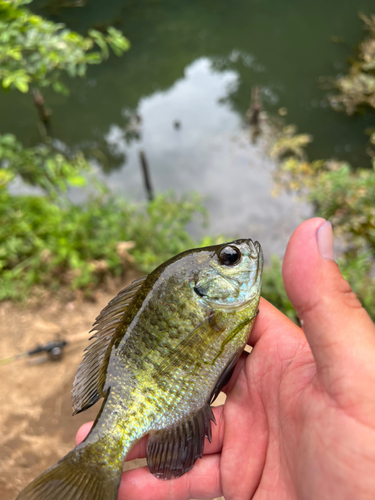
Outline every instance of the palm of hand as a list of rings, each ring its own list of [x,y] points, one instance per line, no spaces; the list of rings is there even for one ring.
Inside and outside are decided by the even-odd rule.
[[[315,498],[326,499],[346,499],[358,498],[358,485],[354,492],[347,488],[348,476],[353,476],[352,484],[356,484],[355,475],[363,475],[366,466],[356,454],[362,436],[366,441],[368,436],[358,418],[350,414],[350,410],[339,405],[343,401],[338,390],[335,398],[326,391],[318,375],[313,355],[302,330],[271,306],[262,301],[267,310],[267,317],[261,317],[252,337],[254,349],[250,356],[243,362],[234,385],[230,388],[223,412],[225,426],[222,444],[220,467],[222,490],[226,500],[272,499],[287,500]],[[364,491],[368,490],[364,477]],[[343,387],[340,380],[337,387]]]

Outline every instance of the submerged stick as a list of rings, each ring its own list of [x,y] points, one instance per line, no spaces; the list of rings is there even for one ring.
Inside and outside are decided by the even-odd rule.
[[[143,150],[142,149],[139,153],[144,183],[148,198],[150,202],[154,199],[154,195],[150,177],[148,164],[146,156]]]

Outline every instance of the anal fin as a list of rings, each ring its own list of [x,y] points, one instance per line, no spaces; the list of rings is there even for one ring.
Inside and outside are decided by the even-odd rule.
[[[177,478],[192,469],[197,458],[201,458],[203,454],[204,442],[206,436],[210,443],[212,438],[211,421],[216,424],[215,419],[210,406],[207,403],[203,408],[196,413],[192,418],[170,428],[150,434],[147,445],[146,454],[148,467],[153,475],[161,479],[168,479]]]

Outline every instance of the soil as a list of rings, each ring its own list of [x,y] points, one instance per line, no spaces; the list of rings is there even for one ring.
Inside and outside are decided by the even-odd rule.
[[[61,338],[71,340],[63,351],[63,358],[59,361],[51,361],[46,354],[20,359],[0,366],[0,499],[5,500],[14,500],[17,495],[26,485],[47,468],[54,464],[74,446],[74,439],[77,431],[82,424],[95,418],[99,408],[100,402],[85,412],[72,417],[71,394],[72,384],[77,367],[81,360],[83,351],[87,344],[88,332],[100,311],[119,290],[138,277],[135,273],[127,275],[127,279],[121,283],[113,283],[95,294],[95,300],[89,302],[78,298],[69,302],[60,299],[48,297],[34,305],[28,304],[22,306],[9,303],[0,303],[0,359],[35,348],[39,344],[43,344]],[[125,464],[126,469],[146,464],[144,460],[136,460]]]

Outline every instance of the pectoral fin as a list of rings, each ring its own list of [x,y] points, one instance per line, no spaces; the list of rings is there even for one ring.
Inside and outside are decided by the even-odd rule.
[[[178,425],[165,430],[150,434],[147,445],[146,454],[148,467],[153,475],[161,479],[167,479],[178,478],[191,469],[197,459],[202,457],[205,437],[211,442],[212,435],[211,426],[211,420],[216,424],[215,419],[210,406],[207,404],[190,419]]]

